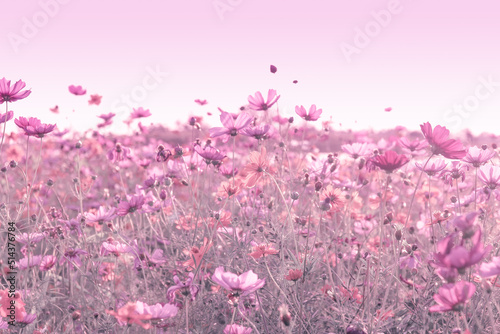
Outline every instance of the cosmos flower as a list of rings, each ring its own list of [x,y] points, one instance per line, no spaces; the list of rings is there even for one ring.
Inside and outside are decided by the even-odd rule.
[[[280,97],[280,96],[276,94],[276,90],[272,89],[269,89],[268,94],[267,100],[265,102],[261,93],[260,92],[256,92],[255,96],[251,96],[251,94],[248,98],[248,101],[250,105],[250,109],[258,111],[260,110],[262,111],[266,111],[270,108],[277,102]]]
[[[409,159],[404,155],[398,155],[395,151],[387,151],[382,155],[378,155],[374,157],[369,160],[370,165],[373,165],[380,168],[388,173],[392,173],[396,169],[401,167],[409,162]]]
[[[488,188],[493,189],[497,188],[500,184],[500,167],[489,164],[488,164],[479,168],[478,175],[479,178]]]
[[[256,259],[267,256],[268,255],[274,255],[279,253],[279,251],[273,248],[273,247],[266,244],[262,244],[258,245],[256,244],[253,248],[253,249],[252,253],[247,254],[255,259]]]
[[[492,158],[495,154],[496,153],[487,149],[483,150],[482,148],[479,148],[476,146],[469,148],[467,153],[465,157],[461,159],[464,162],[469,163],[473,165],[473,167],[477,168],[483,165]]]
[[[425,148],[429,146],[428,142],[424,140],[414,139],[416,140],[410,141],[405,137],[401,137],[398,141],[399,146],[403,148],[403,150],[407,153],[414,154],[416,155],[422,153]]]
[[[473,283],[462,281],[452,284],[446,284],[440,287],[438,293],[433,296],[434,300],[439,304],[432,306],[429,309],[430,312],[438,312],[459,311],[463,310],[464,305],[468,302],[475,292],[476,290],[475,286]]]
[[[366,143],[361,143],[345,144],[341,146],[342,151],[343,151],[349,154],[353,159],[357,159],[359,157],[364,157],[368,156],[372,154],[375,147],[373,144],[371,144],[364,142]]]
[[[309,109],[308,113],[304,107],[305,106],[296,106],[295,109],[296,114],[300,116],[302,118],[307,121],[317,121],[322,113],[322,109],[316,109],[316,105],[314,103]]]
[[[224,141],[227,141],[227,136],[236,136],[239,132],[241,130],[247,127],[252,121],[252,116],[246,113],[240,113],[235,120],[231,114],[226,112],[222,112],[220,116],[221,124],[222,122],[223,127],[216,127],[209,129],[209,134],[211,138],[219,137],[220,136],[224,136]]]
[[[265,279],[258,279],[258,276],[251,270],[239,275],[229,272],[225,272],[223,267],[219,266],[215,271],[212,277],[213,281],[218,284],[225,289],[242,295],[243,296],[252,293],[261,288],[265,285]]]
[[[167,304],[169,303],[163,305],[159,303],[153,305],[149,305],[143,302],[137,301],[136,304],[136,311],[141,314],[151,315],[151,320],[159,320],[174,317],[178,311],[178,307],[172,304]]]
[[[113,311],[106,310],[106,313],[115,316],[115,317],[121,325],[136,324],[140,326],[145,329],[149,329],[152,325],[141,322],[141,320],[147,320],[152,318],[151,314],[139,314],[137,311],[137,307],[136,303],[128,302],[125,306],[121,307],[117,312]]]
[[[263,139],[267,136],[266,135],[270,129],[270,125],[266,124],[265,125],[261,125],[253,127],[248,127],[244,128],[241,132],[241,134],[250,137],[252,137],[258,140]]]
[[[493,257],[491,262],[487,263],[482,263],[478,271],[479,275],[483,278],[487,278],[495,276],[500,275],[500,257]]]
[[[265,147],[262,146],[260,153],[255,151],[251,153],[249,158],[251,162],[245,166],[242,171],[244,178],[242,181],[243,186],[250,188],[254,187],[258,181],[262,176],[269,168],[269,161],[267,160],[266,151]]]
[[[102,225],[107,222],[112,221],[116,216],[115,212],[116,210],[115,208],[105,209],[106,208],[102,206],[101,205],[96,213],[90,213],[88,212],[84,214],[86,219],[85,223],[90,224],[98,223],[100,225]]]
[[[1,113],[0,116],[0,124],[5,123],[13,118],[13,111],[8,111],[5,113]]]
[[[56,265],[57,261],[57,260],[56,256],[51,255],[47,255],[42,258],[42,259],[39,267],[41,271],[47,271],[51,269]]]
[[[426,173],[427,175],[432,176],[436,175],[439,171],[440,172],[446,168],[447,164],[443,159],[435,159],[432,161],[430,161],[425,165],[421,163],[417,162],[415,162],[415,166],[420,170]]]
[[[207,100],[204,100],[196,99],[193,101],[202,106],[207,104]]]
[[[290,281],[294,281],[294,282],[299,280],[303,275],[303,273],[301,269],[290,269],[288,275],[285,275],[285,279],[289,280]]]
[[[171,286],[167,291],[167,298],[171,303],[175,301],[175,292],[178,291],[185,296],[191,295],[191,300],[195,300],[199,290],[199,286],[193,283],[194,277],[194,273],[189,273],[188,277],[186,281],[182,282],[177,275],[173,277],[175,285]]]
[[[431,146],[432,153],[437,155],[440,154],[447,158],[452,159],[460,159],[464,157],[467,153],[460,140],[448,139],[449,135],[449,130],[445,127],[438,125],[433,129],[428,121],[420,126],[425,138]]]
[[[151,116],[149,109],[146,109],[146,110],[141,107],[140,107],[137,109],[134,108],[132,113],[130,114],[130,118],[133,119],[143,118]]]
[[[77,96],[84,95],[86,94],[86,90],[81,87],[83,86],[78,86],[70,85],[68,88],[69,92]]]
[[[11,81],[4,78],[0,79],[0,104],[7,102],[14,102],[27,97],[31,94],[31,90],[27,90],[21,91],[26,85],[22,80],[18,80],[11,88]]]
[[[14,120],[15,124],[20,128],[24,130],[26,136],[34,136],[38,138],[43,138],[47,134],[53,131],[56,125],[54,124],[43,124],[39,119],[31,117],[28,120],[24,117],[20,117]]]
[[[220,161],[222,160],[227,156],[223,154],[218,150],[211,146],[206,146],[202,149],[201,145],[196,145],[195,144],[194,149],[204,160],[207,164],[207,165],[212,163],[214,161]]]
[[[94,95],[90,95],[90,100],[88,101],[89,105],[100,105],[102,97],[103,96],[101,96],[97,94],[92,94]]]
[[[235,324],[231,324],[233,325],[227,325],[224,330],[223,333],[224,334],[251,334],[253,329],[246,327]]]
[[[142,208],[143,204],[145,203],[145,199],[144,196],[140,195],[135,195],[131,196],[127,196],[127,201],[121,201],[118,206],[117,211],[117,215],[120,216],[124,216],[130,213],[133,213],[138,210]]]

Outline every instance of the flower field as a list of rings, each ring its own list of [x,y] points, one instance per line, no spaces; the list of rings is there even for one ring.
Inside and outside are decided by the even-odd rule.
[[[175,128],[142,124],[153,111],[142,108],[130,110],[127,134],[113,134],[114,113],[98,115],[103,120],[93,131],[69,132],[36,118],[16,116],[16,107],[31,95],[24,82],[0,79],[0,245],[1,249],[0,330],[6,333],[307,333],[311,334],[426,333],[500,333],[500,270],[498,212],[500,173],[497,137],[454,133],[437,124],[422,123],[415,132],[401,127],[388,131],[333,131],[329,122],[322,120],[322,106],[297,106],[291,119],[280,114],[279,103],[285,98],[272,89],[250,95],[239,111],[220,111],[220,123],[214,127],[206,124],[202,115],[185,116],[185,124]],[[84,87],[71,85],[67,93],[98,107],[102,96],[87,96]],[[213,108],[205,101],[195,100],[203,108]]]

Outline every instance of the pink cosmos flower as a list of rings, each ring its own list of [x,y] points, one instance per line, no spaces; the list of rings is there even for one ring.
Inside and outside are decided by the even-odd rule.
[[[101,206],[100,206],[98,210],[95,214],[91,213],[85,213],[86,222],[87,224],[91,224],[98,223],[99,225],[103,225],[103,224],[112,220],[116,217],[115,210],[115,208],[105,209],[105,207]]]
[[[235,324],[231,325],[227,325],[224,330],[223,333],[224,334],[251,334],[253,329],[246,327]]]
[[[116,241],[108,242],[104,241],[101,246],[100,252],[102,256],[106,256],[110,254],[112,254],[117,257],[125,253],[131,252],[132,248],[129,246],[125,244],[120,243]]]
[[[202,106],[207,104],[207,100],[203,100],[197,99],[193,101],[195,102]]]
[[[133,109],[133,111],[130,115],[131,120],[132,119],[143,118],[151,116],[149,109],[146,109],[146,110],[141,107],[137,109]]]
[[[449,135],[449,130],[445,127],[438,125],[433,129],[428,121],[420,126],[425,138],[431,146],[433,154],[440,154],[447,158],[452,159],[461,159],[466,155],[466,151],[462,144],[460,140],[448,139]]]
[[[432,176],[436,175],[439,171],[440,172],[446,168],[447,164],[443,159],[435,159],[426,164],[424,169],[424,164],[417,162],[415,162],[415,166],[420,170],[426,173],[427,175]]]
[[[252,137],[258,140],[266,138],[269,131],[271,127],[267,124],[263,125],[261,125],[253,127],[248,127],[242,130],[240,134],[250,137]]]
[[[302,104],[300,107],[298,106],[295,107],[295,111],[297,115],[298,115],[302,118],[307,121],[317,121],[322,113],[322,109],[316,109],[316,105],[314,103],[310,108],[308,113]]]
[[[141,209],[145,202],[145,200],[144,196],[140,195],[134,195],[132,196],[127,196],[127,201],[121,201],[118,206],[117,211],[117,215],[120,216],[124,216],[130,213],[133,213],[138,210]]]
[[[487,149],[483,150],[482,148],[479,148],[476,146],[469,148],[467,154],[463,159],[462,157],[462,161],[472,164],[473,166],[477,168],[483,165],[495,155],[495,152],[491,151]]]
[[[86,94],[86,90],[81,87],[83,86],[78,86],[70,85],[68,88],[70,93],[71,93],[78,96],[80,95],[84,95]]]
[[[259,110],[266,111],[270,108],[277,102],[280,97],[280,96],[276,94],[276,90],[272,89],[269,89],[268,94],[267,100],[265,102],[261,93],[260,92],[256,92],[255,96],[249,96],[248,99],[250,105],[250,109],[254,110],[259,111]]]
[[[65,252],[63,258],[61,258],[60,264],[62,264],[67,261],[72,264],[77,265],[75,266],[79,267],[83,264],[82,263],[80,259],[80,255],[88,255],[88,252],[81,249],[68,248]]]
[[[235,120],[230,113],[225,112],[221,112],[220,118],[221,122],[224,127],[216,127],[209,129],[209,134],[211,138],[222,136],[224,136],[222,141],[226,142],[229,136],[236,136],[239,132],[241,130],[245,128],[252,122],[253,118],[249,114],[245,113],[239,114]]]
[[[457,269],[459,272],[463,272],[467,268],[481,261],[484,257],[492,249],[491,245],[484,248],[481,238],[481,229],[478,229],[471,238],[473,245],[471,249],[469,250],[462,245],[455,246],[452,239],[454,235],[450,235],[439,242],[437,246],[438,253],[434,253],[434,259],[437,261],[435,265],[440,267],[453,268]]]
[[[7,102],[14,102],[25,98],[29,96],[32,90],[27,90],[21,91],[26,85],[22,80],[18,80],[13,87],[10,87],[11,82],[10,80],[6,81],[5,77],[0,80],[0,104]]]
[[[196,145],[195,144],[194,149],[204,160],[207,164],[207,165],[212,163],[215,162],[219,162],[227,156],[219,152],[219,150],[211,146],[206,146],[202,149],[201,145]]]
[[[474,233],[473,229],[475,225],[476,221],[476,219],[479,215],[479,212],[471,212],[467,214],[459,216],[453,219],[452,223],[458,230],[463,232],[464,234],[464,238],[469,237],[470,237],[475,234]]]
[[[115,115],[116,117],[116,114],[114,113],[110,113],[106,114],[103,114],[96,116],[102,119],[106,122],[110,121]]]
[[[464,305],[468,302],[475,292],[476,291],[475,284],[463,281],[461,281],[454,284],[445,284],[439,288],[439,293],[433,296],[434,300],[439,304],[431,307],[429,309],[430,312],[438,312],[459,311],[463,310]]]
[[[13,111],[8,111],[5,113],[0,114],[0,124],[5,123],[13,118]]]
[[[47,134],[53,131],[56,125],[54,124],[43,124],[39,119],[31,117],[28,120],[24,117],[20,117],[14,120],[15,124],[19,127],[24,130],[26,136],[34,136],[38,138],[43,138]]]
[[[402,147],[405,152],[410,154],[419,155],[424,152],[422,150],[429,146],[428,142],[424,140],[422,140],[416,139],[410,142],[407,138],[403,137],[398,140],[398,143],[401,148]]]
[[[240,294],[243,296],[250,294],[263,287],[265,283],[265,279],[258,279],[258,276],[251,270],[244,273],[239,276],[233,273],[229,272],[225,272],[223,267],[219,266],[215,271],[212,277],[213,281],[218,284],[225,289],[232,292]]]
[[[137,324],[146,329],[150,329],[152,325],[141,322],[141,320],[147,320],[153,317],[149,314],[139,314],[137,311],[137,307],[136,303],[128,302],[125,306],[121,307],[117,312],[113,311],[106,310],[106,313],[115,316],[115,317],[121,325],[133,324]]]
[[[395,151],[386,151],[383,155],[379,155],[374,157],[369,160],[369,165],[373,165],[378,167],[388,173],[392,173],[396,169],[401,167],[409,162],[409,159],[404,155],[398,155]]]
[[[56,256],[51,255],[47,255],[42,258],[42,259],[39,267],[41,271],[47,271],[51,269],[56,265],[57,261],[57,260]]]
[[[353,159],[357,159],[359,157],[364,157],[368,156],[372,154],[375,147],[373,144],[371,144],[364,142],[366,143],[360,143],[346,144],[341,146],[341,149],[345,152],[349,154]]]
[[[258,259],[262,257],[264,257],[268,255],[274,255],[279,253],[279,251],[275,249],[271,246],[266,244],[255,244],[253,247],[253,252],[248,254],[250,256],[254,258],[254,259]]]
[[[269,162],[267,156],[266,148],[263,145],[261,148],[261,152],[255,152],[250,153],[250,162],[243,168],[242,173],[244,178],[242,184],[246,187],[251,188],[255,186],[257,182],[264,174],[264,173],[269,171]]]
[[[466,165],[464,165],[457,161],[453,161],[452,163],[451,161],[451,168],[442,171],[441,176],[444,177],[446,183],[451,185],[452,187],[453,180],[457,180],[461,178],[463,183],[465,179],[465,172],[469,170],[469,167]]]
[[[89,105],[100,105],[102,97],[103,96],[101,96],[97,94],[92,94],[94,95],[90,95],[90,100],[88,101]]]
[[[492,262],[486,263],[482,263],[480,267],[478,272],[480,277],[484,278],[487,278],[495,276],[500,275],[500,257],[492,257]]]
[[[145,303],[138,301],[136,304],[136,310],[139,314],[146,315],[151,315],[151,320],[159,320],[174,317],[178,311],[178,307],[172,304],[167,304],[169,303],[163,305],[159,303],[153,305],[149,305]]]
[[[173,277],[175,285],[171,286],[167,291],[167,299],[171,302],[175,302],[175,295],[176,291],[180,291],[182,295],[186,296],[191,295],[191,300],[195,300],[199,290],[199,286],[193,283],[194,278],[194,274],[190,272],[186,281],[182,282],[177,275]]]
[[[488,164],[479,168],[478,178],[490,189],[494,189],[500,185],[500,167],[489,164]]]

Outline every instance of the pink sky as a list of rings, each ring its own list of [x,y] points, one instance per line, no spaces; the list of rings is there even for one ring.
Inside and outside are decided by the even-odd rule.
[[[497,132],[496,122],[500,101],[500,48],[498,41],[500,3],[493,1],[432,1],[428,0],[372,1],[343,1],[201,0],[179,1],[152,0],[146,1],[43,0],[37,1],[10,2],[1,21],[0,76],[15,81],[22,78],[33,91],[29,98],[11,105],[17,116],[37,116],[44,122],[56,122],[62,127],[88,128],[98,124],[97,114],[118,112],[115,130],[125,129],[122,122],[132,110],[123,96],[136,92],[135,105],[150,109],[153,115],[144,123],[157,122],[173,125],[176,120],[187,121],[188,115],[212,113],[213,124],[217,123],[217,106],[232,112],[247,103],[248,95],[274,88],[282,95],[278,106],[283,114],[292,116],[295,105],[316,105],[324,110],[322,121],[333,117],[334,129],[345,128],[390,128],[400,124],[416,130],[425,121],[446,126],[455,132],[467,127],[475,132]],[[83,85],[89,91],[85,97],[72,96],[67,89],[70,84]],[[104,95],[101,106],[88,106],[89,93]],[[56,116],[48,110],[58,104],[62,113]],[[197,98],[209,100],[203,108],[193,102]],[[149,76],[152,71],[166,72],[155,80]],[[276,75],[269,72],[270,63],[279,67]],[[357,50],[346,58],[346,50]],[[385,107],[392,107],[392,112],[384,112]]]

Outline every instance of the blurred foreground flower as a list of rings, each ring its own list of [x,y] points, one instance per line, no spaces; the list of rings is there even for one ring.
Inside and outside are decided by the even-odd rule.
[[[433,296],[434,300],[439,304],[432,306],[429,309],[430,312],[438,312],[459,311],[463,310],[464,306],[470,299],[476,290],[475,284],[463,281],[461,281],[455,284],[445,284],[439,288],[439,293]]]

